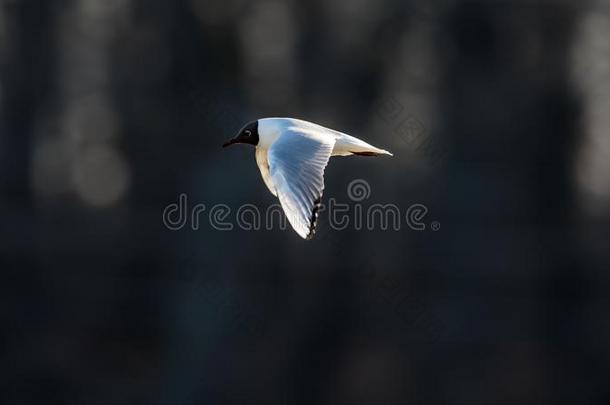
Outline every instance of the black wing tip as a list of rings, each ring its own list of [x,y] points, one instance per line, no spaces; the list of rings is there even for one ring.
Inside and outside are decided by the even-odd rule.
[[[307,235],[305,239],[310,240],[314,237],[316,228],[319,211],[321,200],[321,196],[314,201],[314,203],[310,219],[309,229],[309,233]]]

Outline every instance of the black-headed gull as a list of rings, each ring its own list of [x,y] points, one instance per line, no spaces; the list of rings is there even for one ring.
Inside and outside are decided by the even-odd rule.
[[[291,226],[303,239],[311,239],[315,231],[317,217],[324,185],[324,170],[331,156],[342,156],[357,155],[364,156],[393,155],[389,152],[375,147],[357,138],[310,122],[291,118],[264,118],[249,123],[241,129],[236,137],[226,142],[223,147],[239,143],[251,144],[256,147],[256,161],[264,181],[271,193],[278,198]]]

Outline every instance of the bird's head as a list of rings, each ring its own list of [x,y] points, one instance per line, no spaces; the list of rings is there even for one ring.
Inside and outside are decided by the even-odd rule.
[[[249,123],[240,130],[236,137],[224,143],[222,146],[225,147],[238,143],[250,144],[255,146],[259,144],[258,120]]]

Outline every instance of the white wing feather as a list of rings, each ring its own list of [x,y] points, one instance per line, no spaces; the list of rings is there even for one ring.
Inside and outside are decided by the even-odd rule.
[[[308,239],[312,237],[315,230],[317,215],[324,186],[324,171],[332,152],[335,142],[333,137],[325,136],[309,130],[293,126],[286,129],[284,133],[272,144],[268,151],[267,156],[272,187],[268,187],[275,190],[289,222],[293,228],[301,237]],[[266,174],[261,170],[264,180]]]

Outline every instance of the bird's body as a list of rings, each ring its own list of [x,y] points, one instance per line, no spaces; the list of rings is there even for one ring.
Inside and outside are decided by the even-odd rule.
[[[294,134],[295,132],[308,133],[315,133],[334,140],[334,145],[332,151],[331,156],[347,156],[356,154],[373,155],[379,155],[383,154],[392,155],[391,153],[385,150],[377,148],[359,139],[341,132],[321,126],[317,124],[302,120],[291,118],[266,118],[258,120],[258,131],[260,139],[257,148],[265,149],[269,149],[281,134]]]
[[[355,137],[306,121],[290,118],[263,118],[248,124],[242,129],[237,137],[228,142],[223,147],[235,143],[248,143],[256,146],[256,160],[264,181],[272,194],[278,197],[286,215],[294,230],[303,238],[310,239],[313,235],[324,184],[323,178],[324,170],[331,156],[341,156],[358,155],[362,156],[393,155],[389,152],[375,147]]]

